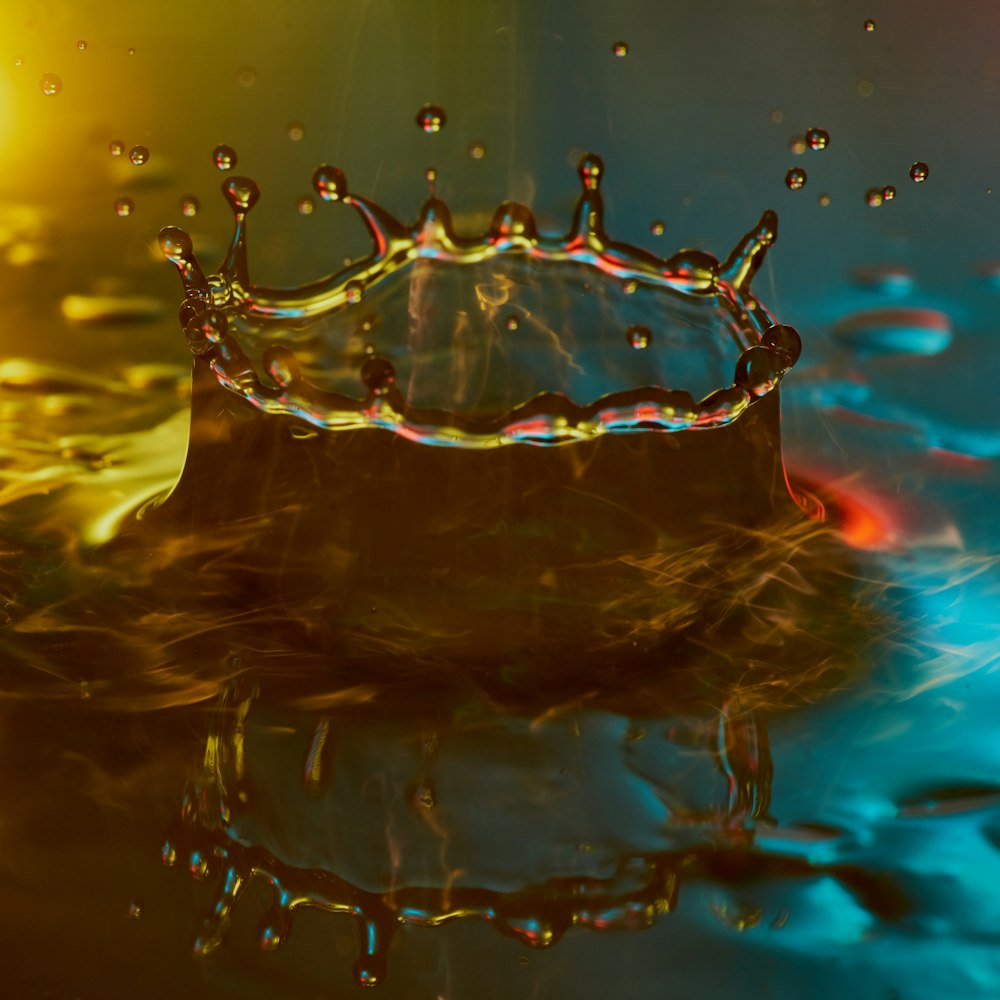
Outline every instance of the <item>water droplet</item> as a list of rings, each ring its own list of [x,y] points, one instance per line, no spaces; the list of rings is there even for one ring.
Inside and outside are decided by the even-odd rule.
[[[819,206],[826,207],[830,205],[831,201],[829,194],[825,193],[820,193],[817,199]]]
[[[469,151],[470,155],[473,159],[480,160],[485,156],[486,150],[485,145],[480,142],[475,142],[470,146]]]
[[[114,206],[116,214],[120,217],[126,217],[132,214],[134,207],[134,203],[132,199],[127,197],[121,197],[115,201]]]
[[[128,918],[135,920],[139,919],[142,915],[142,903],[138,900],[134,900],[130,902],[126,911]]]
[[[789,150],[795,155],[800,155],[804,153],[806,149],[806,139],[802,136],[794,136],[789,142]]]
[[[235,168],[237,161],[237,153],[232,147],[224,144],[220,144],[213,149],[213,161],[217,169],[221,171],[226,171]]]
[[[444,109],[438,106],[429,104],[425,104],[419,110],[416,115],[416,123],[424,132],[429,134],[438,132],[445,126],[447,118]]]
[[[348,303],[353,305],[361,302],[364,295],[364,285],[359,281],[349,281],[345,287],[345,295]]]
[[[62,81],[58,75],[51,73],[44,73],[40,79],[40,87],[43,93],[47,96],[54,96],[59,94],[62,89]]]
[[[200,202],[194,195],[186,195],[181,198],[180,207],[182,214],[187,217],[192,217],[196,215],[200,208]]]
[[[372,356],[366,359],[361,370],[361,380],[376,395],[381,395],[389,389],[395,382],[395,368],[387,358]]]
[[[929,174],[929,169],[927,164],[921,161],[914,162],[910,169],[909,174],[912,180],[916,183],[920,183],[925,182]]]
[[[872,19],[867,19],[864,23],[864,30],[870,33],[875,31],[876,27],[876,22]]]
[[[650,345],[652,337],[651,332],[647,326],[637,324],[629,327],[626,334],[627,341],[632,348],[636,350],[644,350]]]
[[[77,48],[80,52],[87,50],[87,44],[86,40],[80,39],[77,43]]]
[[[14,65],[19,68],[23,66],[24,62],[23,56],[19,55],[14,57]]]
[[[148,148],[140,145],[136,145],[131,148],[129,152],[129,158],[132,164],[136,166],[144,165],[148,161],[150,154]]]
[[[805,134],[805,142],[811,150],[818,151],[824,150],[828,147],[830,140],[829,134],[826,130],[819,128],[809,128]]]
[[[301,215],[309,215],[313,213],[315,206],[313,199],[306,195],[299,197],[296,203],[297,212]]]
[[[505,321],[505,326],[508,331],[516,331],[520,325],[520,319],[515,315],[509,315]]]
[[[223,183],[222,190],[224,196],[232,209],[237,212],[244,212],[253,208],[260,196],[259,188],[256,182],[250,178],[236,176],[228,179]]]
[[[288,138],[292,141],[301,141],[304,136],[304,126],[298,122],[293,122],[288,125],[287,130]]]
[[[174,847],[169,841],[165,841],[161,849],[161,861],[164,866],[171,867],[176,863],[176,851]]]
[[[883,187],[881,192],[883,201],[890,201],[894,199],[897,193],[895,187],[891,185],[887,185]]]
[[[863,80],[859,81],[856,89],[859,96],[863,98],[869,98],[874,95],[875,89],[873,82],[864,78]]]
[[[121,156],[124,151],[124,143],[120,140],[114,140],[109,143],[109,152],[111,156],[117,157]]]
[[[804,169],[798,168],[790,168],[786,174],[785,179],[785,183],[788,188],[792,190],[798,190],[805,186],[807,179],[807,175]]]
[[[128,56],[133,56],[137,53],[135,47],[129,47],[127,51]]]
[[[776,124],[781,124],[784,120],[784,113],[780,110],[774,110],[771,114],[771,121]]]
[[[877,188],[871,188],[866,192],[865,199],[867,204],[871,207],[881,207],[883,200],[883,196],[881,190]]]
[[[665,230],[665,223],[661,220],[653,220],[650,225],[650,231],[653,236],[662,236]]]
[[[775,352],[764,346],[755,346],[743,351],[737,363],[734,378],[735,385],[743,387],[754,396],[764,395],[774,386],[782,369],[782,361]]]
[[[348,193],[348,181],[343,171],[338,168],[324,164],[316,168],[313,177],[313,184],[314,188],[323,200],[331,202],[342,200]]]
[[[766,330],[761,337],[761,344],[771,348],[782,360],[786,369],[792,367],[797,361],[801,353],[801,339],[798,333],[793,327],[785,325],[774,325]]]
[[[628,295],[632,295],[638,290],[638,282],[634,279],[627,279],[622,286],[624,294]]]
[[[414,804],[419,807],[427,809],[433,808],[435,804],[435,800],[433,791],[428,785],[419,785],[414,792]]]
[[[430,184],[436,183],[437,175],[437,170],[433,167],[427,167],[424,173],[425,180]]]
[[[237,74],[237,80],[240,86],[244,88],[251,88],[256,82],[256,73],[251,67],[242,67]]]
[[[613,55],[619,58],[623,58],[628,55],[629,48],[627,43],[623,41],[618,41],[613,44],[612,49]]]

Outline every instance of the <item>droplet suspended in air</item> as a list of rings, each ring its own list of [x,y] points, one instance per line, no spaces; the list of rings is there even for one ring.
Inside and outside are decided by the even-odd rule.
[[[231,146],[224,144],[220,144],[213,149],[213,162],[218,170],[223,171],[234,169],[237,163],[237,153]]]
[[[138,900],[134,900],[129,903],[126,914],[129,919],[136,920],[140,919],[142,915],[142,903]]]
[[[914,183],[920,183],[925,182],[929,174],[929,169],[927,164],[921,161],[914,162],[910,169],[909,174]]]
[[[653,236],[663,236],[665,229],[665,223],[661,220],[653,220],[650,225],[650,231]]]
[[[485,156],[486,150],[485,145],[480,142],[475,142],[470,145],[469,151],[470,155],[473,159],[480,160]]]
[[[304,136],[304,126],[298,122],[293,122],[288,125],[287,132],[288,138],[292,141],[301,141]]]
[[[196,215],[200,208],[200,202],[194,195],[186,195],[181,198],[180,205],[182,214],[187,217],[192,217]]]
[[[806,139],[802,136],[794,136],[789,142],[789,148],[793,155],[800,155],[804,153],[806,148]]]
[[[18,68],[22,67],[24,63],[24,59],[22,55],[18,55],[14,57],[14,66]]]
[[[313,175],[313,187],[322,199],[329,202],[341,201],[348,193],[348,182],[346,176],[342,170],[327,164],[323,164],[316,168]]]
[[[651,332],[647,326],[637,324],[629,327],[626,334],[626,338],[629,345],[636,350],[644,350],[650,345],[652,337]]]
[[[444,109],[438,106],[430,104],[425,104],[419,110],[416,115],[416,123],[424,132],[429,134],[438,132],[445,126],[447,119]]]
[[[114,140],[109,143],[109,152],[112,157],[120,157],[124,151],[124,143],[120,140]]]
[[[629,51],[628,44],[623,41],[618,41],[613,44],[612,50],[613,55],[619,58],[623,58],[627,56]]]
[[[518,316],[512,314],[507,316],[505,322],[505,326],[507,330],[512,332],[517,330],[521,324]]]
[[[830,140],[829,134],[826,130],[819,128],[809,128],[805,134],[805,142],[811,150],[818,151],[824,150],[828,147]]]
[[[807,175],[805,170],[796,167],[788,170],[785,177],[785,184],[791,190],[798,190],[805,186],[807,179]]]
[[[87,43],[85,39],[80,39],[76,44],[77,49],[82,52],[82,51],[86,51],[87,47]]]
[[[47,96],[57,96],[61,91],[63,86],[60,77],[52,73],[44,73],[40,79],[40,87],[43,93]]]
[[[831,201],[829,194],[825,193],[819,193],[817,200],[819,205],[823,207],[829,206]]]
[[[867,19],[864,23],[864,30],[870,33],[875,31],[876,27],[876,22],[872,19]]]
[[[883,201],[890,201],[894,199],[896,195],[896,188],[891,185],[887,185],[882,188],[881,193]]]
[[[129,47],[126,53],[130,56],[134,56],[136,53],[136,49],[133,47]]]
[[[129,152],[129,158],[132,164],[136,166],[144,165],[149,159],[150,153],[147,147],[140,145],[136,145],[131,148]]]
[[[313,213],[315,206],[313,199],[306,195],[304,195],[297,199],[296,206],[297,210],[300,215],[309,215]]]
[[[883,195],[881,190],[877,188],[872,188],[867,191],[865,196],[866,202],[870,207],[880,207],[883,202]]]
[[[126,217],[132,214],[134,207],[134,202],[129,197],[121,197],[115,201],[114,207],[116,214],[120,217]]]
[[[250,67],[244,67],[239,70],[237,77],[238,84],[244,88],[251,88],[256,82],[256,72]]]

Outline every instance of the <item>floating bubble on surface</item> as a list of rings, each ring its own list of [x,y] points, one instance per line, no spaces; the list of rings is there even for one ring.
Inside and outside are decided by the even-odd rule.
[[[424,132],[430,134],[439,132],[445,126],[447,119],[444,109],[439,106],[431,104],[425,104],[418,111],[416,115],[416,123]]]
[[[132,164],[136,166],[144,165],[149,160],[150,152],[147,147],[140,145],[136,145],[131,148],[129,152],[129,159]]]
[[[875,31],[876,27],[876,22],[872,19],[867,19],[864,23],[864,30],[870,33]]]
[[[316,168],[313,175],[313,187],[324,201],[333,202],[344,200],[348,193],[348,182],[346,176],[342,170],[327,164],[323,164]]]
[[[881,191],[883,201],[890,201],[894,199],[896,195],[896,188],[891,185],[885,185]]]
[[[128,197],[121,197],[115,201],[114,207],[116,214],[120,217],[126,217],[132,214],[134,207],[134,203],[132,199]]]
[[[629,49],[628,44],[623,41],[618,41],[613,44],[612,51],[613,55],[619,58],[623,58],[628,55]]]
[[[111,156],[116,157],[120,157],[124,151],[124,143],[120,140],[114,140],[109,143],[108,149]]]
[[[883,202],[883,195],[881,189],[875,188],[871,188],[866,192],[865,197],[866,203],[871,207],[876,208],[881,206]]]
[[[643,350],[649,347],[652,339],[652,335],[650,329],[646,326],[640,324],[636,324],[629,327],[626,333],[626,338],[629,345],[636,350]]]
[[[785,179],[786,186],[791,190],[799,190],[804,187],[807,181],[807,176],[806,171],[800,168],[790,168],[786,174]]]
[[[484,144],[480,142],[473,142],[469,148],[469,153],[472,158],[478,160],[483,159],[486,153],[486,148]]]
[[[304,127],[300,122],[291,122],[287,128],[287,134],[289,139],[296,142],[302,140],[305,132]]]
[[[650,233],[654,236],[663,236],[665,229],[665,223],[661,220],[657,219],[652,221],[650,225]]]
[[[181,198],[180,207],[182,214],[187,217],[194,217],[198,212],[200,208],[200,203],[196,196],[190,195],[186,195]]]
[[[809,128],[805,134],[805,142],[811,150],[818,151],[824,150],[828,147],[830,140],[829,134],[826,130],[819,128]]]
[[[910,169],[909,174],[913,182],[920,183],[925,182],[929,174],[929,168],[927,164],[921,161],[918,161],[913,163]]]
[[[215,147],[213,151],[213,160],[214,164],[218,170],[223,171],[234,169],[237,163],[237,154],[234,148],[225,144],[220,144]]]
[[[301,215],[309,215],[313,213],[315,206],[313,199],[306,195],[299,197],[296,203],[297,212]]]
[[[41,76],[39,85],[42,91],[46,96],[56,96],[61,92],[63,85],[60,77],[53,73],[46,73]]]
[[[81,52],[86,50],[88,46],[87,40],[80,39],[77,43],[76,47]]]

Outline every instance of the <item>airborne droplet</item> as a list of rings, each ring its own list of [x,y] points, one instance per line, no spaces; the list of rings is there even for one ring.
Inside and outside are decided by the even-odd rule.
[[[114,206],[116,214],[120,217],[126,217],[132,214],[134,207],[134,202],[129,197],[123,197],[116,200]]]
[[[806,139],[802,136],[794,136],[789,142],[789,148],[793,155],[800,155],[805,152],[806,146]]]
[[[323,200],[333,202],[342,200],[348,193],[348,181],[343,171],[338,168],[324,164],[317,167],[313,175],[313,187]]]
[[[652,337],[651,332],[647,326],[637,324],[629,327],[626,334],[627,341],[632,348],[636,350],[644,350],[650,345]]]
[[[826,207],[830,205],[831,201],[829,194],[825,193],[821,193],[817,199],[819,206]]]
[[[150,153],[147,147],[139,145],[131,147],[129,154],[129,158],[132,164],[138,166],[145,164],[149,160]]]
[[[505,321],[505,326],[508,331],[515,331],[519,328],[520,322],[519,318],[515,315],[512,314],[507,317]]]
[[[883,201],[890,201],[894,199],[897,193],[895,187],[891,185],[887,185],[883,187],[881,192]]]
[[[303,195],[297,200],[296,205],[297,210],[300,215],[309,215],[313,213],[315,206],[313,199],[307,195]]]
[[[829,144],[830,138],[829,134],[826,130],[818,128],[809,128],[805,134],[805,142],[811,150],[818,151],[826,149]]]
[[[124,150],[124,143],[120,140],[114,140],[109,143],[109,152],[111,156],[117,157],[121,156]]]
[[[480,142],[475,142],[470,146],[469,151],[470,155],[473,159],[480,160],[485,156],[486,150],[485,145]]]
[[[301,141],[304,136],[304,126],[298,122],[293,122],[288,125],[287,132],[288,138],[292,141]]]
[[[653,220],[650,225],[650,231],[653,236],[662,236],[665,230],[665,225],[663,221],[659,220]]]
[[[867,191],[865,196],[867,204],[871,207],[881,207],[883,200],[883,195],[881,190],[877,188],[872,188]]]
[[[14,65],[19,68],[23,66],[24,61],[23,56],[17,55],[14,59]]]
[[[864,30],[870,33],[875,31],[876,27],[876,22],[872,19],[867,19],[864,23]]]
[[[200,206],[199,200],[194,195],[185,195],[180,202],[181,213],[187,217],[193,217],[198,213]]]
[[[221,171],[226,171],[235,168],[237,161],[237,153],[232,147],[224,144],[220,144],[213,149],[213,161],[217,169]]]
[[[77,47],[80,52],[87,50],[87,44],[86,40],[80,39],[77,43]]]
[[[416,123],[424,132],[429,134],[438,132],[445,126],[447,119],[444,109],[438,106],[430,104],[425,104],[419,110],[416,115]]]
[[[619,58],[623,58],[628,55],[628,44],[623,41],[616,41],[612,47],[612,54]]]
[[[56,96],[62,91],[62,81],[58,75],[51,73],[45,73],[40,79],[40,87],[43,93],[47,96]]]
[[[798,190],[805,186],[807,179],[807,174],[802,168],[791,168],[786,174],[785,179],[785,183],[788,188],[792,190]]]
[[[916,183],[920,183],[925,182],[929,174],[929,169],[926,163],[920,161],[913,163],[910,169],[909,174],[912,180]]]

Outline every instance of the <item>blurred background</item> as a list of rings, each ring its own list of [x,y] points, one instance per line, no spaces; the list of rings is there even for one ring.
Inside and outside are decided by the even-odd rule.
[[[185,226],[208,268],[223,256],[232,224],[212,150],[226,143],[263,193],[250,221],[250,276],[262,286],[294,286],[328,274],[369,246],[354,214],[316,198],[309,180],[320,162],[343,168],[353,188],[407,222],[417,216],[431,166],[460,232],[481,233],[500,200],[526,201],[548,232],[564,231],[578,193],[575,166],[588,149],[604,157],[608,232],[664,256],[688,246],[724,256],[766,207],[779,212],[779,238],[753,288],[759,299],[803,336],[803,360],[783,384],[784,450],[790,472],[834,490],[848,546],[865,556],[907,626],[862,676],[816,704],[753,723],[769,732],[774,797],[743,868],[697,862],[687,896],[646,930],[599,933],[581,926],[544,952],[470,918],[442,928],[406,928],[382,991],[397,997],[828,997],[891,999],[997,996],[998,824],[996,573],[1000,256],[994,224],[1000,179],[1000,11],[992,0],[719,0],[715,3],[455,0],[136,5],[0,0],[5,27],[0,52],[0,385],[5,631],[0,650],[0,768],[4,973],[11,995],[61,997],[336,997],[353,995],[354,936],[329,914],[308,914],[284,953],[262,955],[251,928],[203,962],[191,958],[194,926],[212,895],[159,862],[161,845],[212,727],[204,708],[219,690],[195,669],[174,685],[149,670],[144,690],[127,683],[128,651],[95,641],[72,669],[56,656],[64,634],[115,628],[115,586],[87,562],[87,544],[108,539],[122,514],[172,483],[183,464],[190,357],[175,315],[182,289],[155,244],[162,225]],[[677,851],[669,819],[638,807],[635,829],[593,819],[639,772],[658,789],[676,763],[678,724],[660,720],[657,764],[637,768],[629,755],[579,771],[580,820],[611,852]],[[391,796],[411,795],[410,737],[353,736]],[[321,867],[330,814],[311,814],[288,796],[301,850]],[[258,734],[310,732],[313,720],[265,717]],[[440,131],[424,132],[414,118],[428,102],[447,113]],[[283,756],[260,739],[279,805]],[[537,867],[550,828],[518,847]],[[76,603],[86,590],[103,597],[103,621]],[[713,757],[711,801],[732,804]],[[447,759],[455,769],[477,757],[459,741]],[[814,127],[829,132],[827,147],[813,150],[804,137]],[[552,775],[571,766],[547,744]],[[606,736],[577,737],[599,757]]]

